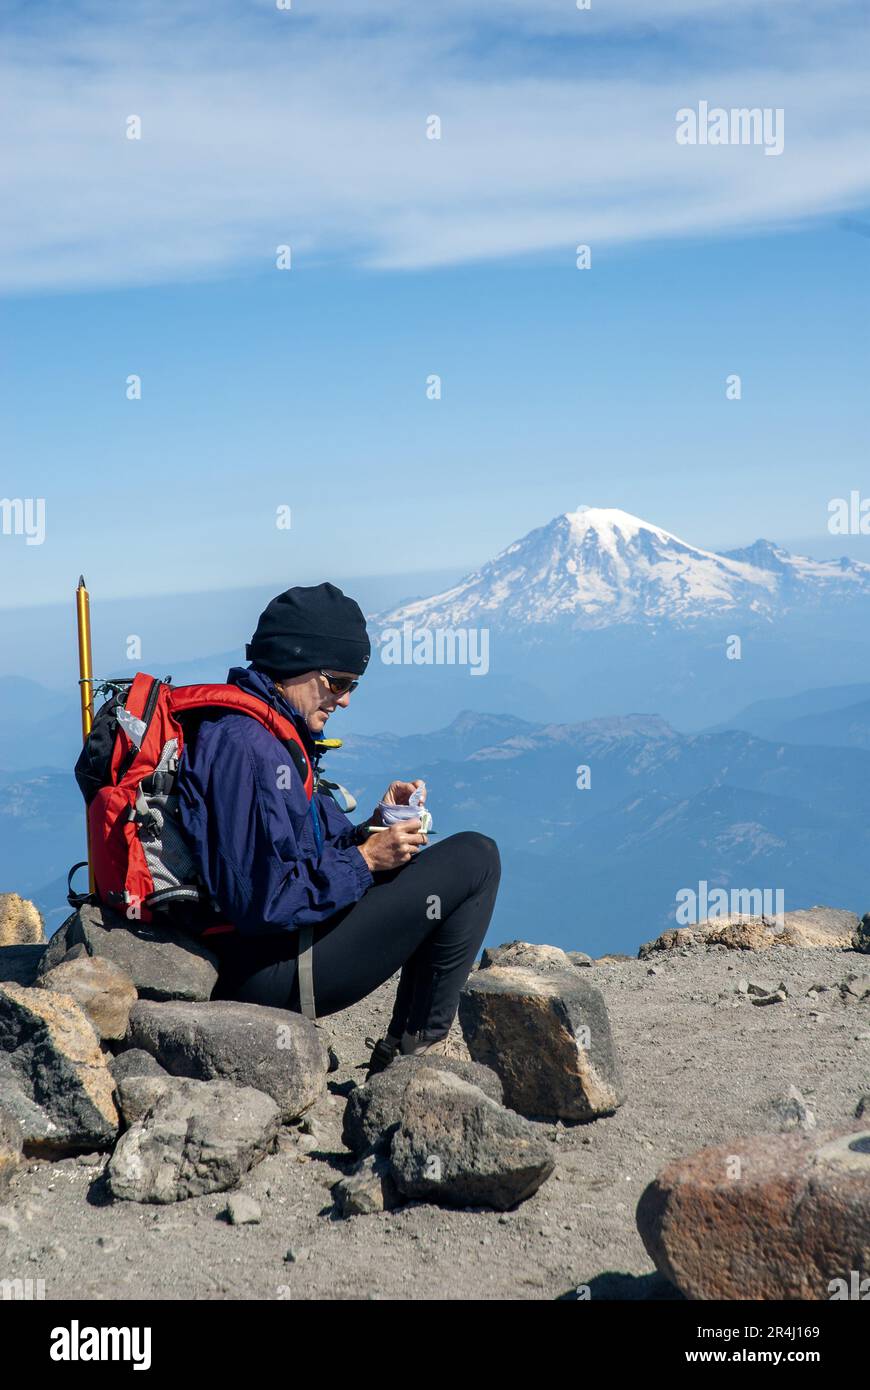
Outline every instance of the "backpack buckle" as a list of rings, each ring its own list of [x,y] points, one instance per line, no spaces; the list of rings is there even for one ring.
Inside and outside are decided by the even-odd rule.
[[[129,819],[136,822],[140,827],[140,831],[150,838],[158,838],[160,831],[160,825],[153,813],[149,808],[140,783],[137,788],[135,804],[131,807]]]

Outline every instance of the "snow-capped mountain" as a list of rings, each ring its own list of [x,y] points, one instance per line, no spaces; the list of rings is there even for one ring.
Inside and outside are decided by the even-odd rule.
[[[385,629],[409,622],[416,628],[490,626],[510,628],[558,624],[582,631],[630,623],[655,625],[663,621],[679,625],[737,610],[767,618],[785,607],[835,597],[870,596],[870,565],[849,560],[817,561],[794,555],[763,539],[744,550],[719,554],[704,550],[624,511],[583,506],[533,530],[448,591],[374,615],[373,624]]]
[[[847,557],[822,561],[791,553],[767,540],[759,539],[750,546],[742,549],[722,552],[722,558],[750,564],[776,576],[778,593],[781,600],[791,597],[847,597],[866,594],[870,591],[870,565]]]

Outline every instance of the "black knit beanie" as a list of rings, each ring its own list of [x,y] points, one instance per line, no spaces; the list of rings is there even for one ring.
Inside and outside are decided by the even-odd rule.
[[[246,646],[246,658],[257,668],[274,677],[285,677],[320,669],[361,674],[366,670],[371,648],[362,611],[357,603],[332,584],[326,582],[315,586],[291,588],[274,598],[261,613],[253,638]]]

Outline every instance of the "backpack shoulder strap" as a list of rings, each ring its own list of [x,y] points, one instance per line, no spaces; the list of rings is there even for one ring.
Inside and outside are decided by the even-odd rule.
[[[187,712],[220,709],[230,712],[246,714],[255,719],[286,746],[302,780],[307,798],[311,800],[314,788],[313,769],[303,742],[293,723],[281,715],[264,701],[230,684],[200,684],[172,688],[171,707],[174,715],[182,715]]]

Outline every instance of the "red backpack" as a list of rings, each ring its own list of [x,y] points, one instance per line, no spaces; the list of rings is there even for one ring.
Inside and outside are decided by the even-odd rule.
[[[187,736],[191,737],[202,716],[220,711],[248,714],[284,743],[311,800],[314,787],[313,768],[294,724],[260,699],[231,684],[204,684],[178,687],[140,672],[130,681],[106,682],[113,695],[98,710],[91,732],[76,764],[75,775],[87,803],[91,858],[98,901],[136,921],[152,922],[154,916],[199,935],[233,931],[209,896],[181,828],[177,810],[176,774]],[[69,902],[78,907],[91,896],[72,892],[71,880],[78,864],[70,872]]]

